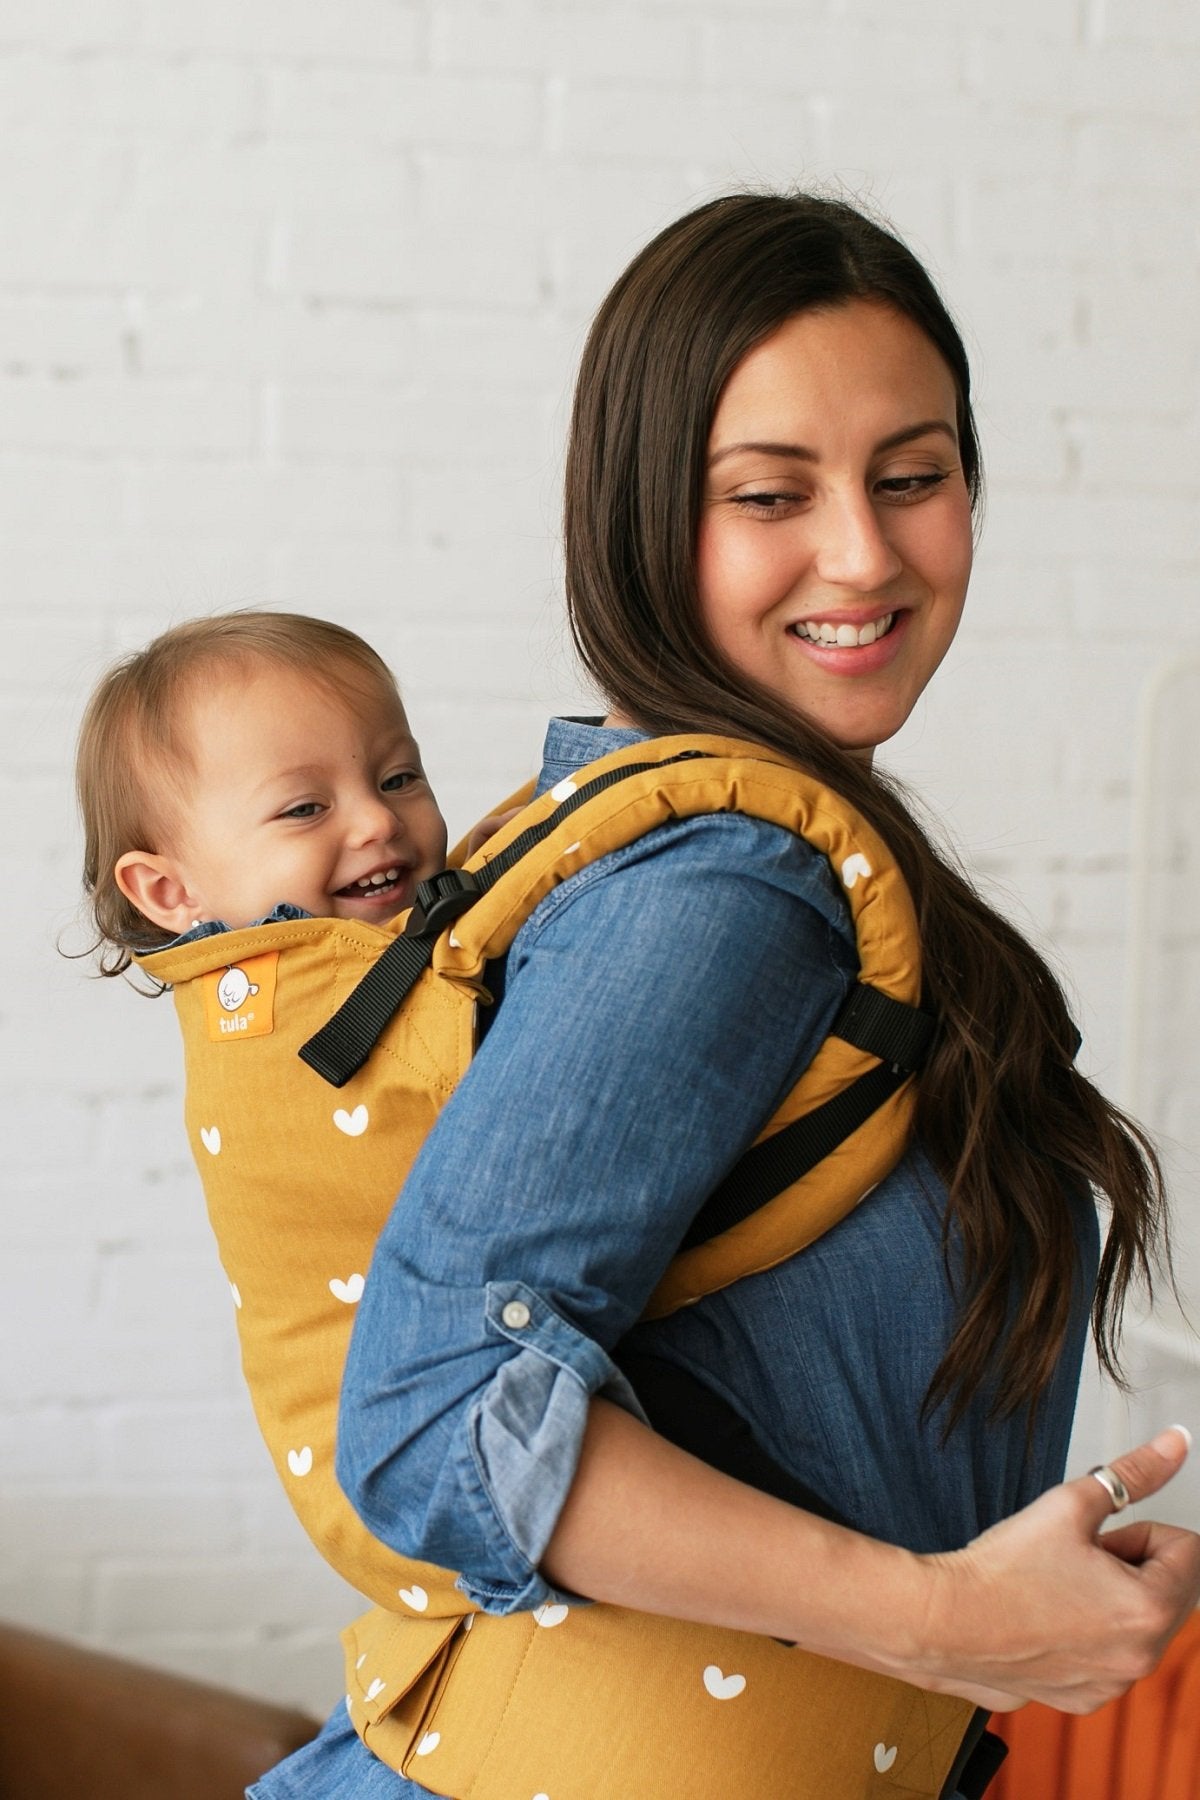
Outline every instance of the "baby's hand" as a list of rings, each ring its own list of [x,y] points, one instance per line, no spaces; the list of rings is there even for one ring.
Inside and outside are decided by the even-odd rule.
[[[512,807],[498,814],[486,817],[473,827],[467,838],[467,856],[473,855],[483,844],[521,811],[522,807]]]

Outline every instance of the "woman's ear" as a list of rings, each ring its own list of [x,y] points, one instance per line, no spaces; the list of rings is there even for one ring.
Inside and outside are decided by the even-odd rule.
[[[186,881],[177,863],[171,858],[144,851],[132,851],[123,854],[114,866],[114,879],[121,892],[142,916],[176,936],[186,932],[197,920],[199,904],[189,893]]]

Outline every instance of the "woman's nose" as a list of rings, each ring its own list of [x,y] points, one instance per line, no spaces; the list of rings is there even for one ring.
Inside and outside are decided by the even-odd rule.
[[[886,586],[902,569],[902,560],[888,538],[875,508],[866,493],[832,497],[827,501],[819,524],[820,532],[816,558],[817,573],[824,582],[864,592],[873,592]]]

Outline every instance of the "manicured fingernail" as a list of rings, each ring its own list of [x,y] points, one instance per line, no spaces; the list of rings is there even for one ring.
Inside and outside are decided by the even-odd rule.
[[[1179,1423],[1174,1423],[1152,1440],[1152,1447],[1164,1455],[1169,1455],[1177,1448],[1171,1441],[1171,1433],[1177,1434],[1183,1438],[1189,1455],[1193,1447],[1193,1438],[1189,1428]]]

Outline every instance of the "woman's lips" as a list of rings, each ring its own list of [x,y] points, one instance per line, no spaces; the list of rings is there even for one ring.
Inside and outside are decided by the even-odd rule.
[[[880,622],[890,617],[891,623],[882,636],[876,636],[872,642],[852,644],[815,641],[809,634],[814,625],[807,621],[788,628],[788,634],[806,657],[828,672],[849,677],[870,675],[887,666],[900,651],[912,614],[906,609],[898,609],[889,615],[881,615]],[[862,627],[856,622],[843,621],[860,632]],[[831,618],[828,622],[836,631],[838,622]],[[827,622],[817,621],[817,628]]]

